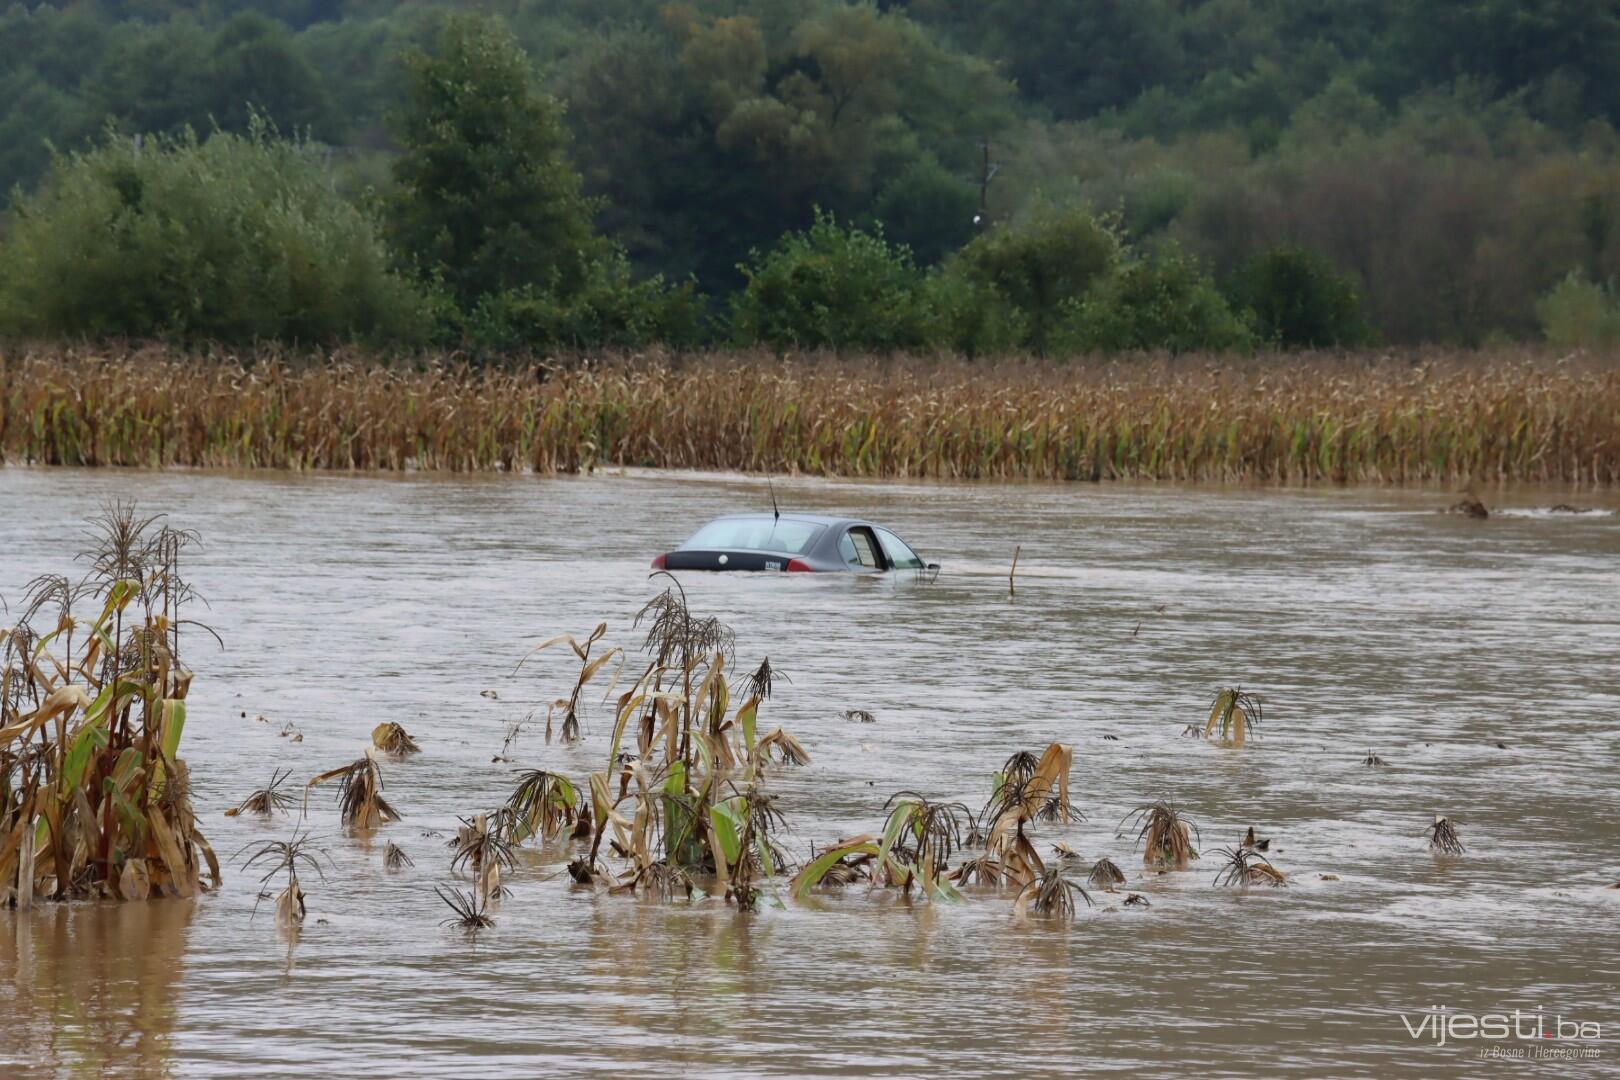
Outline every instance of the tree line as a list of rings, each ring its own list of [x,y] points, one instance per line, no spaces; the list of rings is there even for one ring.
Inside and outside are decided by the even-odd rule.
[[[0,180],[13,184],[0,280],[0,332],[473,342],[492,347],[733,341],[977,351],[1487,340],[1541,335],[1577,342],[1613,338],[1620,314],[1611,282],[1619,271],[1620,99],[1607,72],[1620,60],[1620,17],[1601,4],[1294,0],[1088,0],[886,3],[607,0],[488,5],[500,18],[454,17],[435,4],[310,1],[193,4],[106,1],[8,10],[0,33]],[[147,284],[89,290],[75,308],[66,241]],[[273,227],[204,188],[232,179],[285,206]],[[255,243],[261,280],[208,259]],[[105,253],[135,243],[152,252],[153,274]],[[461,100],[442,81],[459,63],[478,90]],[[344,287],[294,282],[341,265]],[[166,221],[159,199],[209,222]],[[308,288],[319,302],[269,299]]]

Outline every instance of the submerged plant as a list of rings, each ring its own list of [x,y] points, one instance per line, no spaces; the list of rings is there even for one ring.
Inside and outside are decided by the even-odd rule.
[[[414,866],[414,862],[402,848],[390,840],[385,844],[384,855],[384,864],[386,869],[391,872],[400,870],[404,868]]]
[[[1067,797],[1073,750],[1067,744],[1053,743],[1039,757],[1023,752],[1012,755],[996,775],[992,795],[973,827],[975,840],[983,822],[985,857],[956,879],[987,880],[992,871],[999,874],[1001,884],[1022,888],[1045,872],[1046,866],[1025,831],[1027,825],[1039,819],[1066,821],[1080,816]]]
[[[1072,749],[1066,744],[1052,743],[1039,757],[1028,751],[1014,753],[995,777],[991,798],[980,815],[991,824],[1010,814],[1023,821],[1042,820],[1067,822],[1074,819],[1084,820],[1084,816],[1068,799],[1068,785],[1072,764]]]
[[[1144,846],[1144,865],[1182,869],[1200,856],[1193,845],[1193,837],[1198,831],[1196,825],[1184,818],[1171,802],[1162,799],[1157,802],[1139,807],[1123,818],[1120,824],[1121,830],[1128,821],[1137,829],[1136,842]]]
[[[1033,777],[1039,764],[1039,758],[1031,751],[1018,751],[1011,755],[1003,765],[1001,772],[1004,782],[1008,784],[1017,785],[1025,783]]]
[[[396,757],[402,757],[420,752],[420,747],[402,726],[396,722],[384,722],[372,730],[372,743],[380,752]]]
[[[1261,720],[1261,700],[1256,696],[1245,693],[1239,688],[1228,688],[1218,691],[1212,703],[1210,714],[1203,733],[1206,738],[1216,733],[1222,741],[1234,746],[1244,746],[1248,734],[1257,730]]]
[[[371,750],[348,765],[319,774],[306,784],[306,806],[309,789],[332,779],[340,780],[338,799],[342,821],[348,827],[359,830],[371,830],[383,824],[400,820],[400,816],[382,795],[383,783],[381,770]]]
[[[1387,765],[1386,761],[1370,750],[1362,762],[1363,766],[1374,767],[1383,767]]]
[[[762,661],[758,668],[749,676],[746,688],[748,697],[766,701],[770,700],[776,679],[781,679],[790,683],[792,680],[772,667],[768,655]]]
[[[1090,869],[1087,879],[1090,884],[1105,891],[1113,891],[1116,886],[1125,883],[1126,877],[1117,865],[1109,859],[1105,857],[1098,860]]]
[[[94,544],[81,555],[91,569],[81,583],[50,574],[30,582],[18,624],[0,631],[0,903],[28,908],[38,899],[144,899],[152,895],[189,897],[204,889],[203,866],[215,888],[221,881],[218,860],[196,823],[189,796],[189,772],[179,752],[192,673],[183,661],[184,628],[202,626],[182,614],[196,596],[180,572],[181,554],[196,542],[195,534],[170,528],[157,517],[139,517],[131,504],[113,503],[93,520]]]
[[[915,792],[901,791],[892,796],[883,807],[890,814],[883,833],[886,848],[905,855],[914,862],[926,857],[932,860],[932,865],[942,871],[947,867],[951,855],[963,847],[963,826],[971,828],[975,820],[971,811],[962,803],[934,802]]]
[[[690,899],[696,890],[690,875],[686,869],[664,858],[638,866],[633,874],[613,887],[614,892],[634,892],[642,890],[663,900],[671,900],[677,898]]]
[[[621,648],[612,648],[592,659],[592,650],[607,631],[607,623],[600,623],[582,642],[571,635],[559,635],[548,640],[533,649],[520,660],[514,670],[514,675],[530,658],[555,646],[567,644],[581,665],[569,697],[554,700],[548,709],[546,727],[546,742],[551,742],[553,731],[553,716],[561,709],[563,716],[560,737],[564,743],[577,742],[581,736],[578,715],[581,696],[586,685],[616,658],[619,662],[604,698],[611,693],[623,664],[624,654]]]
[[[461,818],[462,825],[449,844],[452,850],[451,868],[456,871],[466,867],[472,873],[478,895],[486,901],[501,894],[500,874],[503,867],[510,868],[516,866],[516,857],[512,841],[512,812],[506,807],[492,815],[478,814],[470,818]]]
[[[811,758],[808,752],[798,740],[778,727],[758,741],[758,749],[767,756],[774,753],[781,763],[785,765],[802,766],[810,764]]]
[[[274,771],[270,783],[264,788],[255,790],[237,806],[225,811],[225,816],[234,817],[244,813],[269,818],[276,810],[284,813],[294,804],[293,796],[279,789],[290,775],[291,769]]]
[[[1465,848],[1453,823],[1446,817],[1437,815],[1433,823],[1426,831],[1431,849],[1446,855],[1459,855],[1465,853]]]
[[[454,926],[465,931],[475,937],[479,931],[495,927],[494,919],[487,914],[487,898],[473,892],[467,892],[435,886],[435,891],[439,897],[453,912],[452,916],[442,921],[441,925]]]
[[[1286,886],[1287,882],[1283,874],[1272,866],[1267,858],[1250,847],[1222,848],[1219,853],[1226,860],[1214,880],[1215,886],[1242,887],[1257,884],[1279,887]]]
[[[287,876],[286,885],[276,898],[275,905],[278,925],[289,928],[299,925],[306,916],[306,895],[300,887],[299,868],[311,869],[324,881],[324,875],[308,833],[299,834],[295,832],[287,841],[262,841],[242,849],[238,854],[249,853],[242,865],[244,871],[262,863],[267,867],[259,881],[262,886],[284,871]]]
[[[1054,867],[1046,870],[1023,887],[1014,902],[1014,914],[1027,913],[1069,921],[1078,913],[1074,898],[1079,897],[1087,907],[1094,906],[1092,898],[1081,886],[1063,876],[1060,870]]]
[[[981,853],[963,859],[948,876],[959,885],[999,885],[1007,876],[1007,869],[1000,860],[986,853]]]
[[[514,829],[510,838],[516,843],[535,836],[548,840],[574,824],[580,801],[578,793],[573,784],[561,775],[543,770],[532,770],[522,774],[506,805],[512,813],[506,819]]]

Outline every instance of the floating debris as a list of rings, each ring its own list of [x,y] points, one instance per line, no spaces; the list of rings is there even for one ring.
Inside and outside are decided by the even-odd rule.
[[[846,709],[843,714],[844,719],[851,722],[868,723],[875,723],[875,717],[873,713],[867,710],[861,709]]]
[[[1250,825],[1240,846],[1244,849],[1250,849],[1262,852],[1268,851],[1271,843],[1270,839],[1257,839],[1254,828]]]
[[[1385,767],[1388,763],[1375,753],[1369,750],[1366,756],[1362,761],[1362,765],[1370,767]]]
[[[1458,514],[1474,519],[1484,520],[1489,517],[1489,511],[1479,499],[1470,493],[1448,508],[1447,513]]]

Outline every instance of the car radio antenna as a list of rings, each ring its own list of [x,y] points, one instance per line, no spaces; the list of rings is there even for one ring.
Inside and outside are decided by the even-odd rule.
[[[780,512],[774,492],[774,487],[770,478],[771,477],[767,477],[768,490],[769,490],[773,507],[773,526],[779,522],[780,518]]]

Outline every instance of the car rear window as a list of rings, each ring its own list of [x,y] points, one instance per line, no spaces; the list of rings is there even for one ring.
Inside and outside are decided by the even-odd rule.
[[[770,518],[740,518],[714,521],[705,526],[683,544],[683,548],[689,550],[753,550],[798,554],[804,552],[823,529],[822,525],[789,520],[776,521]]]

